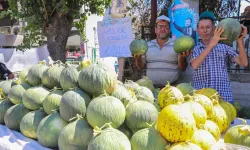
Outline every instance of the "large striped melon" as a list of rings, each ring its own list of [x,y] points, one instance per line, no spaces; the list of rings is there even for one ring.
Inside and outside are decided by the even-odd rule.
[[[62,97],[65,92],[61,90],[56,90],[55,88],[55,90],[48,94],[45,99],[44,98],[43,105],[44,111],[48,114],[54,113],[53,112],[53,110],[59,109],[59,107],[61,100]]]
[[[40,144],[46,147],[53,148],[57,148],[58,146],[58,139],[60,134],[63,129],[67,124],[67,122],[63,120],[59,114],[60,113],[55,112],[54,113],[48,116],[43,119],[42,120],[39,124],[37,130],[37,138]]]
[[[75,69],[72,65],[71,67],[67,62],[65,65],[65,67],[62,71],[60,77],[60,83],[61,87],[65,90],[69,90],[69,89],[78,87],[78,81],[79,73],[76,68]]]
[[[60,62],[57,63],[52,65],[51,65],[45,70],[44,71],[42,74],[41,80],[42,78],[42,84],[46,87],[50,89],[54,88],[55,87],[59,88],[61,87],[60,82],[60,77],[61,73],[64,68],[63,64]]]
[[[25,107],[31,110],[36,110],[43,106],[42,104],[47,95],[50,93],[47,89],[41,86],[37,86],[39,87],[34,87],[30,88],[27,90],[25,92],[22,97],[22,101]]]
[[[4,117],[4,121],[7,127],[14,130],[19,131],[20,129],[20,124],[21,120],[26,114],[30,112],[30,110],[25,107],[24,104],[20,103],[22,104],[17,104],[9,108],[6,113]]]
[[[6,99],[1,101],[0,102],[0,124],[4,124],[4,116],[8,109],[12,106],[14,105],[9,101],[11,100]]]
[[[47,69],[46,62],[44,61],[42,61],[37,64],[33,66],[29,69],[27,77],[28,83],[32,86],[38,86],[42,83],[41,81],[42,73]]]
[[[237,40],[237,39],[239,36],[241,32],[241,27],[240,22],[236,19],[231,18],[227,18],[222,20],[218,23],[217,27],[221,27],[225,30],[224,31],[221,36],[221,37],[226,38],[228,39],[224,40],[221,40],[221,42],[227,44],[231,45],[233,41]]]
[[[92,100],[87,108],[87,112],[86,116],[89,123],[92,127],[96,127],[94,126],[100,127],[106,124],[111,122],[113,124],[111,124],[113,128],[117,128],[124,122],[126,113],[125,108],[122,102],[118,99],[112,96],[101,96]]]
[[[114,90],[117,82],[117,76],[115,72],[110,68],[102,62],[98,62],[95,64],[93,64],[87,67],[80,72],[78,80],[79,85],[81,89],[95,96],[98,96],[106,92],[107,94],[111,94]]]
[[[97,129],[97,134],[90,142],[88,146],[88,150],[131,150],[131,145],[129,140],[126,135],[125,135],[121,132],[118,130],[111,127],[110,127],[103,130],[100,130],[99,128],[99,133]]]
[[[43,109],[38,109],[40,110],[33,111],[26,114],[22,119],[20,123],[20,130],[24,136],[25,134],[25,136],[33,139],[37,139],[37,130],[38,126],[42,119],[46,117],[47,115],[44,111]]]
[[[30,88],[31,86],[26,83],[20,83],[16,85],[15,85],[10,89],[8,97],[13,104],[18,104],[22,102],[22,97],[26,90]]]
[[[59,107],[61,117],[66,121],[69,121],[78,114],[84,117],[86,113],[86,108],[88,105],[90,101],[90,97],[84,92],[81,90],[72,90],[67,92],[62,96],[61,101]]]
[[[164,150],[170,143],[164,139],[160,133],[160,132],[155,129],[152,127],[148,128],[146,128],[138,131],[132,136],[131,141],[130,139],[131,145],[133,150]]]
[[[68,124],[61,132],[59,136],[58,142],[58,146],[60,150],[87,150],[88,146],[89,143],[93,136],[93,128],[89,125],[87,121],[79,118],[73,122]]]
[[[147,128],[149,123],[150,124],[157,122],[158,116],[158,112],[155,106],[151,103],[147,101],[142,100],[138,100],[128,105],[126,109],[126,120],[125,120],[127,127],[128,127],[134,132],[141,129],[146,128]]]

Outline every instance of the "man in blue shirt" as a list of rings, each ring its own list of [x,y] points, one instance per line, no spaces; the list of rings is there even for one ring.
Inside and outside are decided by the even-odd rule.
[[[214,27],[214,15],[210,12],[203,12],[200,17],[197,30],[202,41],[195,47],[191,55],[191,66],[194,70],[193,81],[193,86],[197,89],[206,88],[210,87],[216,89],[221,97],[222,97],[227,101],[233,103],[232,92],[230,82],[227,71],[227,61],[230,60],[242,66],[247,66],[248,62],[247,57],[243,43],[243,39],[247,33],[247,28],[242,25],[242,32],[237,41],[239,49],[239,55],[230,47],[224,44],[217,43],[221,40],[225,40],[227,38],[220,38],[221,34],[224,32],[222,28]]]

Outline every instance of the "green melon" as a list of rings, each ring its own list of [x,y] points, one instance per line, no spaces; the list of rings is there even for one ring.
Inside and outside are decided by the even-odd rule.
[[[31,86],[26,83],[21,83],[16,85],[15,85],[10,89],[8,97],[13,104],[18,104],[22,102],[22,97],[23,95],[27,89],[31,88]]]
[[[155,106],[151,103],[147,101],[142,100],[138,100],[128,105],[126,109],[126,120],[125,120],[127,127],[134,131],[149,127],[148,126],[148,124],[151,124],[157,122],[158,116],[158,112]]]
[[[4,116],[8,109],[12,106],[14,105],[9,101],[11,100],[6,99],[1,101],[0,102],[0,124],[4,124]]]
[[[41,79],[43,72],[47,69],[46,62],[42,61],[37,64],[33,66],[29,69],[27,77],[28,83],[32,86],[38,86],[42,83]]]
[[[147,87],[149,89],[153,92],[155,91],[155,89],[152,81],[146,76],[143,77],[143,78],[136,81],[136,83],[137,83],[141,86]]]
[[[140,87],[140,85],[138,83],[134,82],[131,80],[126,80],[124,84],[124,87],[128,88],[126,89],[131,89],[135,91],[136,89]]]
[[[131,142],[131,146],[133,150],[164,150],[166,146],[170,145],[170,143],[164,139],[160,133],[160,132],[155,129],[151,127],[150,128],[146,128],[138,131],[133,135],[130,141]]]
[[[88,149],[88,145],[93,136],[93,128],[89,125],[87,121],[82,119],[77,119],[77,120],[73,122],[68,124],[61,132],[59,136],[58,142],[58,146],[60,150],[86,150]]]
[[[21,120],[26,114],[30,112],[30,110],[25,107],[24,104],[17,104],[13,106],[8,109],[4,117],[4,121],[7,127],[14,130],[19,131],[20,129],[20,124]]]
[[[48,115],[54,112],[52,111],[60,108],[59,107],[61,100],[62,97],[65,92],[61,90],[55,90],[53,91],[47,95],[43,102],[43,106],[44,110]]]
[[[225,30],[224,31],[221,36],[223,38],[228,38],[225,40],[221,40],[221,43],[228,44],[228,45],[232,45],[232,42],[236,40],[237,40],[237,39],[240,35],[242,29],[240,23],[237,19],[229,18],[227,18],[222,20],[218,23],[217,27],[221,27]]]
[[[46,147],[53,148],[57,148],[58,146],[58,139],[60,134],[63,129],[67,124],[67,122],[63,120],[59,114],[60,113],[55,112],[54,113],[42,119],[42,120],[39,124],[37,130],[37,138],[40,144]]]
[[[30,109],[31,110],[36,110],[43,106],[42,104],[47,95],[50,93],[46,88],[38,86],[39,87],[34,87],[30,88],[27,90],[25,92],[22,97],[22,101],[26,108]]]
[[[65,90],[69,90],[69,89],[78,87],[78,81],[79,73],[76,68],[75,68],[67,63],[66,62],[65,67],[62,71],[60,77],[60,83],[61,87]]]
[[[250,149],[250,126],[248,125],[236,125],[238,126],[234,126],[228,130],[227,131],[224,136],[224,142],[227,143],[235,144],[249,147]]]
[[[117,74],[108,66],[102,62],[98,62],[95,64],[90,65],[81,71],[79,75],[78,81],[80,88],[86,92],[91,94],[94,96],[98,96],[106,92],[107,94],[111,94],[114,91],[116,83],[117,83]]]
[[[111,127],[107,128],[98,132],[97,130],[97,135],[91,140],[88,146],[88,150],[131,150],[131,145],[129,140],[126,135],[125,135],[120,131]]]
[[[142,55],[147,53],[148,49],[148,45],[146,41],[142,39],[136,39],[132,41],[130,45],[130,50],[132,54],[137,55]]]
[[[151,90],[146,87],[140,87],[136,89],[135,92],[136,98],[139,100],[144,100],[149,102],[152,103],[154,102],[154,96]]]
[[[78,114],[84,117],[86,113],[86,108],[88,105],[90,101],[90,97],[84,92],[81,90],[72,90],[67,92],[62,96],[61,101],[59,107],[61,117],[66,121],[70,121],[70,119],[74,117]]]
[[[50,89],[54,88],[55,87],[59,88],[61,87],[60,82],[60,77],[61,73],[64,68],[63,64],[60,62],[57,63],[53,65],[50,65],[42,74],[41,80],[42,78],[42,84],[46,87]]]
[[[20,130],[22,133],[24,135],[29,138],[36,139],[37,139],[37,130],[38,126],[42,119],[46,117],[47,115],[44,111],[43,109],[38,109],[40,110],[33,111],[26,114],[22,119],[20,123]]]
[[[195,42],[193,38],[189,36],[184,35],[179,37],[175,40],[174,45],[174,50],[176,53],[180,53],[184,52],[188,50],[193,50],[194,46],[195,46]]]
[[[118,99],[112,96],[101,96],[92,100],[87,108],[87,112],[86,116],[89,123],[92,127],[96,127],[94,126],[100,127],[106,124],[111,122],[113,124],[111,124],[113,128],[117,128],[124,122],[126,113],[125,108],[122,102]]]
[[[10,89],[16,84],[11,80],[4,80],[6,81],[1,81],[0,84],[0,88],[1,88],[4,95],[5,96],[7,97],[8,96]]]
[[[128,103],[132,102],[137,100],[137,99],[133,90],[129,89],[131,90],[125,88],[125,87],[119,84],[117,84],[114,91],[112,92],[111,96],[113,96],[119,99],[120,100],[121,100],[125,107],[126,107]]]
[[[193,86],[189,83],[181,83],[177,85],[176,88],[177,88],[182,92],[183,96],[187,95],[188,94],[192,95],[192,92],[195,90]]]

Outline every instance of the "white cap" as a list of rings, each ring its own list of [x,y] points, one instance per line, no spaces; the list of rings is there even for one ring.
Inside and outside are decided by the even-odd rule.
[[[168,21],[170,24],[170,19],[166,16],[164,15],[159,16],[156,20],[156,23],[163,20],[164,21]]]

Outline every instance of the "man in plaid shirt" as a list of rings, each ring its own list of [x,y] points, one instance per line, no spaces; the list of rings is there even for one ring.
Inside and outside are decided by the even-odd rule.
[[[243,43],[243,39],[247,33],[247,28],[242,25],[242,32],[237,41],[239,48],[239,55],[230,47],[224,44],[217,43],[221,40],[225,40],[227,38],[222,38],[220,37],[224,30],[220,28],[214,26],[214,15],[210,12],[204,12],[200,17],[197,30],[202,41],[195,47],[191,55],[191,66],[194,70],[193,82],[193,86],[197,89],[206,88],[210,87],[216,89],[221,97],[222,97],[227,101],[233,103],[232,92],[230,82],[227,71],[227,60],[230,60],[242,66],[247,66],[248,64],[247,57]]]

